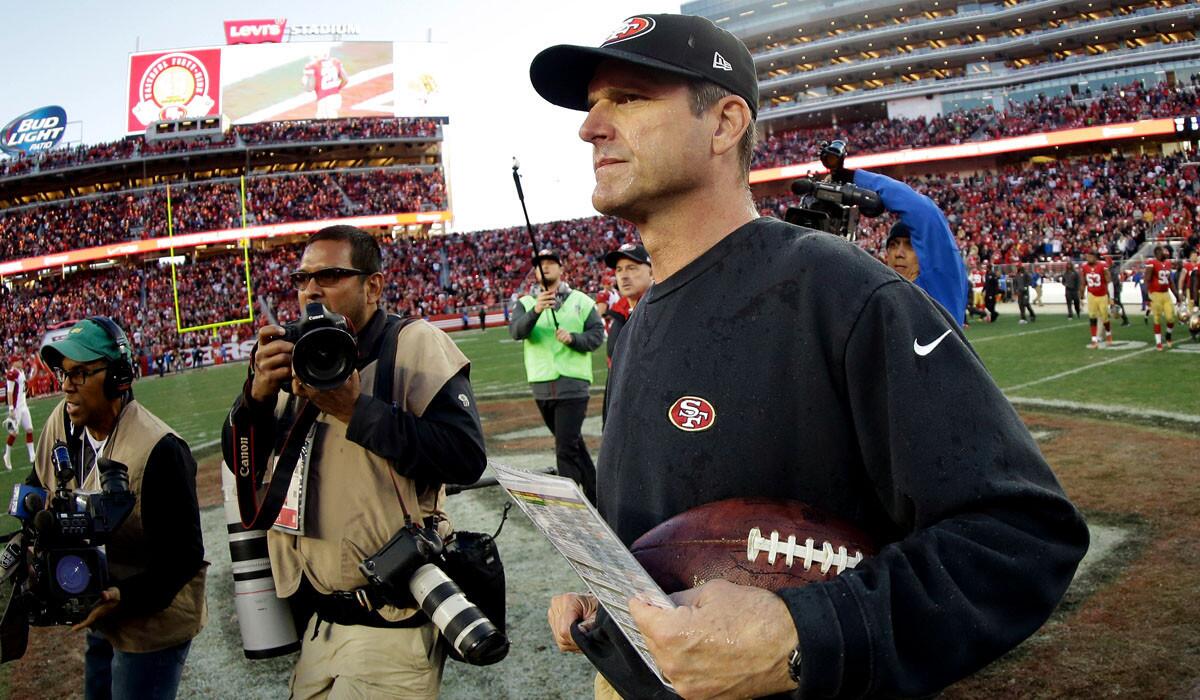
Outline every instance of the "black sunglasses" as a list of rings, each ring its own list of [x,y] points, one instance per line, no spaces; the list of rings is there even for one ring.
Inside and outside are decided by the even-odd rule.
[[[342,279],[348,277],[369,275],[374,273],[356,269],[332,267],[311,272],[299,271],[291,272],[288,276],[294,286],[298,289],[305,287],[310,279],[315,279],[318,285],[322,287],[328,287],[336,285]]]

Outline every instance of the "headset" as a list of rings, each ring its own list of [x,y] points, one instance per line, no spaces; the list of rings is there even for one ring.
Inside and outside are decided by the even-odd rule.
[[[130,390],[134,379],[134,374],[132,362],[132,353],[126,334],[112,319],[106,316],[92,316],[87,319],[102,327],[117,346],[120,358],[109,363],[104,380],[103,388],[106,398],[112,400],[120,397]]]

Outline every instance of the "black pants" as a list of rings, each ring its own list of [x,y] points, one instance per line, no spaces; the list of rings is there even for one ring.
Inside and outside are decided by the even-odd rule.
[[[1072,308],[1074,308],[1074,316],[1081,317],[1079,290],[1080,289],[1067,287],[1066,292],[1067,309],[1069,319],[1072,315]]]
[[[999,315],[996,310],[997,296],[994,294],[987,294],[985,297],[985,305],[991,321],[995,321]]]
[[[581,432],[582,423],[587,413],[588,397],[573,399],[535,400],[546,425],[554,435],[555,441],[556,464],[559,475],[569,477],[578,483],[590,501],[595,504],[596,471]]]
[[[1030,304],[1030,298],[1028,292],[1018,294],[1017,296],[1021,320],[1026,320],[1026,311],[1028,311],[1030,320],[1036,320],[1036,316]]]

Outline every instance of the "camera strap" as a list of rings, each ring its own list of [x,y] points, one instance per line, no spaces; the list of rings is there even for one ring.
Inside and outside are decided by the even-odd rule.
[[[396,411],[400,410],[400,403],[394,395],[396,354],[398,349],[398,338],[401,331],[417,319],[410,317],[400,318],[389,314],[387,318],[382,345],[376,362],[373,392],[374,397],[386,402]],[[403,500],[394,469],[388,471],[399,502],[407,523],[412,523],[412,518]]]
[[[272,476],[265,493],[260,494],[259,486],[262,481],[262,475],[257,474],[247,452],[244,461],[235,471],[239,511],[243,527],[253,530],[270,528],[274,523],[285,501],[292,477],[308,435],[320,412],[316,404],[306,400],[302,403],[298,416],[289,429],[279,453]],[[234,433],[234,444],[239,444],[236,427]]]

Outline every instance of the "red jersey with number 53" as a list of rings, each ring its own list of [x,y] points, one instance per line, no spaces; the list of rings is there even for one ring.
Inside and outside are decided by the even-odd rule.
[[[1085,263],[1081,266],[1082,276],[1088,293],[1095,297],[1108,296],[1107,280],[1108,280],[1107,274],[1108,266],[1102,262],[1098,262],[1094,264]]]
[[[1172,264],[1168,261],[1162,261],[1155,259],[1148,261],[1146,265],[1146,275],[1147,291],[1153,293],[1167,292],[1170,288],[1170,279],[1172,271]]]

